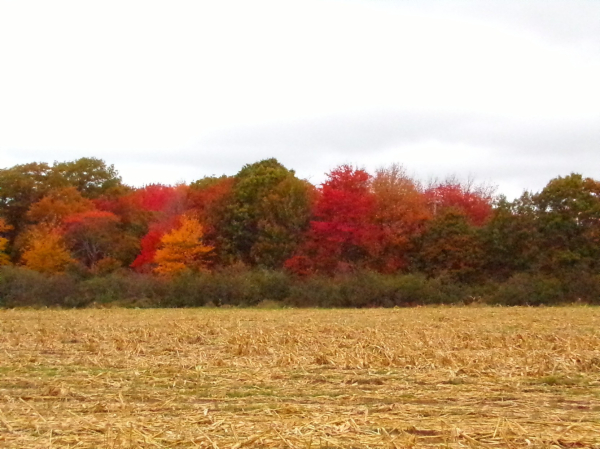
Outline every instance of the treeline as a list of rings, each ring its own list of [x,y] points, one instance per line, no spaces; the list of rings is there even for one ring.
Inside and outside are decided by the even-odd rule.
[[[35,304],[81,306],[96,302],[115,302],[148,306],[253,305],[265,299],[297,306],[387,306],[478,301],[505,304],[540,304],[579,301],[600,304],[600,182],[576,174],[551,180],[540,193],[527,192],[513,202],[495,194],[490,187],[450,179],[423,185],[395,164],[372,173],[346,165],[333,169],[319,187],[310,184],[272,158],[244,166],[235,176],[207,177],[186,185],[167,186],[155,184],[136,189],[124,184],[114,167],[92,157],[69,162],[24,164],[0,170],[0,300],[6,306]]]

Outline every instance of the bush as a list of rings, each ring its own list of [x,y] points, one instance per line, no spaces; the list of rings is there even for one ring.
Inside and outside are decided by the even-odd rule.
[[[315,276],[299,278],[285,272],[265,270],[250,270],[245,267],[235,266],[213,273],[187,273],[170,278],[166,278],[120,270],[103,276],[81,277],[76,274],[46,275],[20,267],[0,267],[0,307],[31,306],[83,307],[93,304],[133,307],[197,307],[211,304],[217,306],[251,306],[288,305],[298,307],[352,308],[410,306],[440,304],[468,304],[473,302],[508,305],[549,305],[570,302],[600,304],[600,276],[592,273],[563,273],[562,278],[523,273],[515,275],[503,284],[488,283],[479,285],[461,284],[449,278],[428,278],[421,274],[387,275],[369,271],[362,271],[337,277]]]
[[[116,304],[120,306],[134,306],[139,307],[160,306],[166,290],[163,286],[160,280],[149,275],[134,273],[122,273],[117,272],[101,277],[96,277],[83,280],[78,284],[76,295],[80,301],[89,304],[93,303],[104,304]]]
[[[77,283],[73,277],[65,274],[61,275],[47,275],[21,267],[5,266],[0,268],[0,304],[4,307],[27,306],[53,306],[76,307],[85,306],[86,304],[72,298],[77,288]]]
[[[344,302],[338,282],[334,279],[321,276],[313,276],[308,278],[300,280],[296,280],[291,287],[289,295],[286,301],[287,304],[296,307],[343,307]]]
[[[556,278],[536,274],[520,273],[513,276],[506,282],[500,285],[495,294],[491,296],[490,303],[510,306],[523,305],[553,305],[568,302],[561,281]]]
[[[563,289],[567,301],[577,303],[600,304],[600,275],[586,272],[580,272],[576,273],[569,273],[562,278]]]

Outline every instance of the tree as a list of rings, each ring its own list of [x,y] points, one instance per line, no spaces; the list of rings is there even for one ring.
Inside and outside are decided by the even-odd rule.
[[[224,240],[226,218],[229,213],[228,209],[233,203],[233,188],[235,181],[234,177],[223,176],[219,177],[205,177],[190,184],[188,195],[188,205],[193,214],[199,218],[203,224],[205,233],[204,238],[205,242],[212,246],[219,246]],[[215,251],[215,255],[217,259],[219,255],[227,257],[224,251]],[[229,248],[232,246],[228,244],[224,247]]]
[[[294,171],[287,169],[274,159],[267,159],[254,164],[244,166],[236,176],[227,203],[217,224],[218,242],[225,259],[234,260],[238,259],[251,264],[272,268],[279,267],[293,252],[298,243],[302,231],[308,227],[312,198],[312,187],[305,181],[296,178]]]
[[[75,187],[85,198],[94,198],[113,189],[117,189],[122,186],[120,178],[112,165],[108,166],[101,160],[93,158],[83,158],[70,162],[55,163],[51,166],[46,163],[33,163],[18,165],[5,169],[0,169],[0,216],[4,217],[11,226],[15,227],[11,239],[21,230],[25,223],[24,217],[31,205],[39,201],[52,190],[70,187]]]
[[[468,218],[459,208],[446,208],[429,221],[424,233],[418,237],[415,245],[416,249],[414,257],[416,268],[432,277],[443,275],[449,276],[453,280],[464,282],[477,281],[481,274],[483,252],[477,228],[470,223]]]
[[[1,236],[4,233],[11,230],[12,226],[7,224],[3,218],[0,218],[0,266],[10,264],[10,259],[8,255],[5,251],[8,243],[8,239]]]
[[[155,223],[151,224],[148,233],[141,239],[140,244],[141,250],[139,254],[130,266],[139,271],[148,271],[153,264],[154,264],[156,252],[159,248],[161,244],[161,240],[164,235],[181,226],[181,217],[177,216]]]
[[[75,214],[86,212],[95,209],[94,203],[90,200],[83,197],[79,191],[73,186],[49,191],[42,199],[32,205],[29,209],[26,215],[29,221],[36,223],[45,222],[60,224],[65,217]]]
[[[476,226],[480,226],[484,225],[492,213],[493,195],[495,188],[482,185],[475,185],[471,180],[466,183],[461,183],[455,179],[450,178],[445,181],[433,184],[426,189],[424,193],[427,198],[432,215],[436,215],[443,212],[447,208],[455,208],[465,215],[470,223]]]
[[[24,266],[28,268],[39,272],[53,274],[64,272],[67,267],[74,262],[69,252],[66,247],[63,237],[59,229],[48,224],[42,224],[33,228],[28,231],[28,243],[22,255],[21,260]]]
[[[431,217],[427,202],[427,198],[423,193],[419,184],[414,180],[410,178],[402,167],[396,164],[378,169],[372,181],[371,187],[375,200],[373,221],[380,229],[380,247],[371,249],[372,259],[370,263],[371,267],[382,272],[395,272],[408,265],[408,255],[411,250],[414,239],[422,233],[426,223]]]
[[[121,179],[113,165],[107,165],[103,160],[95,158],[81,158],[74,161],[66,162],[55,162],[52,168],[54,175],[62,180],[66,185],[75,187],[84,196],[88,198],[95,198],[111,189],[118,188],[121,184]]]
[[[511,202],[507,201],[505,197],[498,198],[491,216],[481,231],[483,249],[483,260],[487,275],[499,281],[505,281],[514,274],[532,269],[537,262],[540,252],[540,241],[537,212],[532,196],[529,192],[525,192],[522,196]]]
[[[94,270],[97,263],[101,260],[109,257],[120,261],[128,266],[133,260],[138,251],[138,240],[123,232],[120,227],[119,218],[115,215],[109,212],[94,210],[73,215],[65,218],[63,227],[66,242],[73,254],[87,268]]]
[[[173,275],[181,273],[185,271],[201,271],[205,269],[206,265],[206,257],[208,253],[212,252],[214,248],[210,246],[205,246],[202,242],[203,234],[203,230],[202,226],[198,220],[187,216],[183,216],[179,227],[163,235],[160,240],[160,248],[155,252],[154,261],[157,265],[154,271],[159,274],[166,275]]]
[[[307,270],[332,274],[337,271],[343,271],[364,262],[369,254],[369,249],[376,245],[380,237],[378,229],[372,222],[374,207],[374,198],[370,190],[371,177],[366,171],[354,168],[348,165],[343,165],[329,172],[328,178],[322,185],[316,200],[313,212],[313,219],[310,223],[310,229],[306,234],[304,243],[295,256],[287,261],[285,266],[293,271],[305,273]]]
[[[44,163],[30,163],[28,164],[18,165],[5,169],[0,169],[0,216],[4,217],[7,223],[13,227],[14,231],[13,235],[19,232],[24,224],[23,218],[32,204],[38,201],[46,195],[51,189],[55,188],[64,187],[63,181],[57,177],[48,164]]]
[[[558,273],[565,270],[582,269],[590,269],[597,272],[600,266],[600,182],[589,178],[585,178],[579,174],[572,174],[565,177],[558,177],[550,181],[541,192],[533,196],[532,200],[536,209],[538,230],[540,241],[539,247],[540,251],[539,268],[545,271]]]

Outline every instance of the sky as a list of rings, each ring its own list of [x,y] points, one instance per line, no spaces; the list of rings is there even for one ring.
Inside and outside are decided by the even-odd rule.
[[[36,161],[53,162],[94,156],[114,165],[128,185],[187,182],[209,175],[234,174],[245,164],[273,157],[316,185],[324,180],[327,172],[341,164],[351,164],[371,170],[396,162],[420,180],[453,176],[497,186],[498,191],[513,199],[525,190],[539,191],[550,179],[576,172],[600,180],[600,0],[508,0],[492,1],[378,0],[128,1],[0,0],[0,168]]]

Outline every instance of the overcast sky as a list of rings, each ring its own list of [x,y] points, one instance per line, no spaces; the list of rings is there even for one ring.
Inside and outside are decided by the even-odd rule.
[[[215,0],[205,1],[54,1],[0,0],[0,168],[33,161],[64,161],[92,155],[115,165],[127,184],[190,182],[206,175],[234,174],[245,164],[272,156],[315,184],[323,181],[325,172],[345,162],[371,169],[393,162],[402,163],[409,172],[424,180],[453,174],[497,185],[500,192],[514,198],[525,189],[540,190],[551,178],[575,171],[600,180],[600,1],[552,0],[451,1]]]

